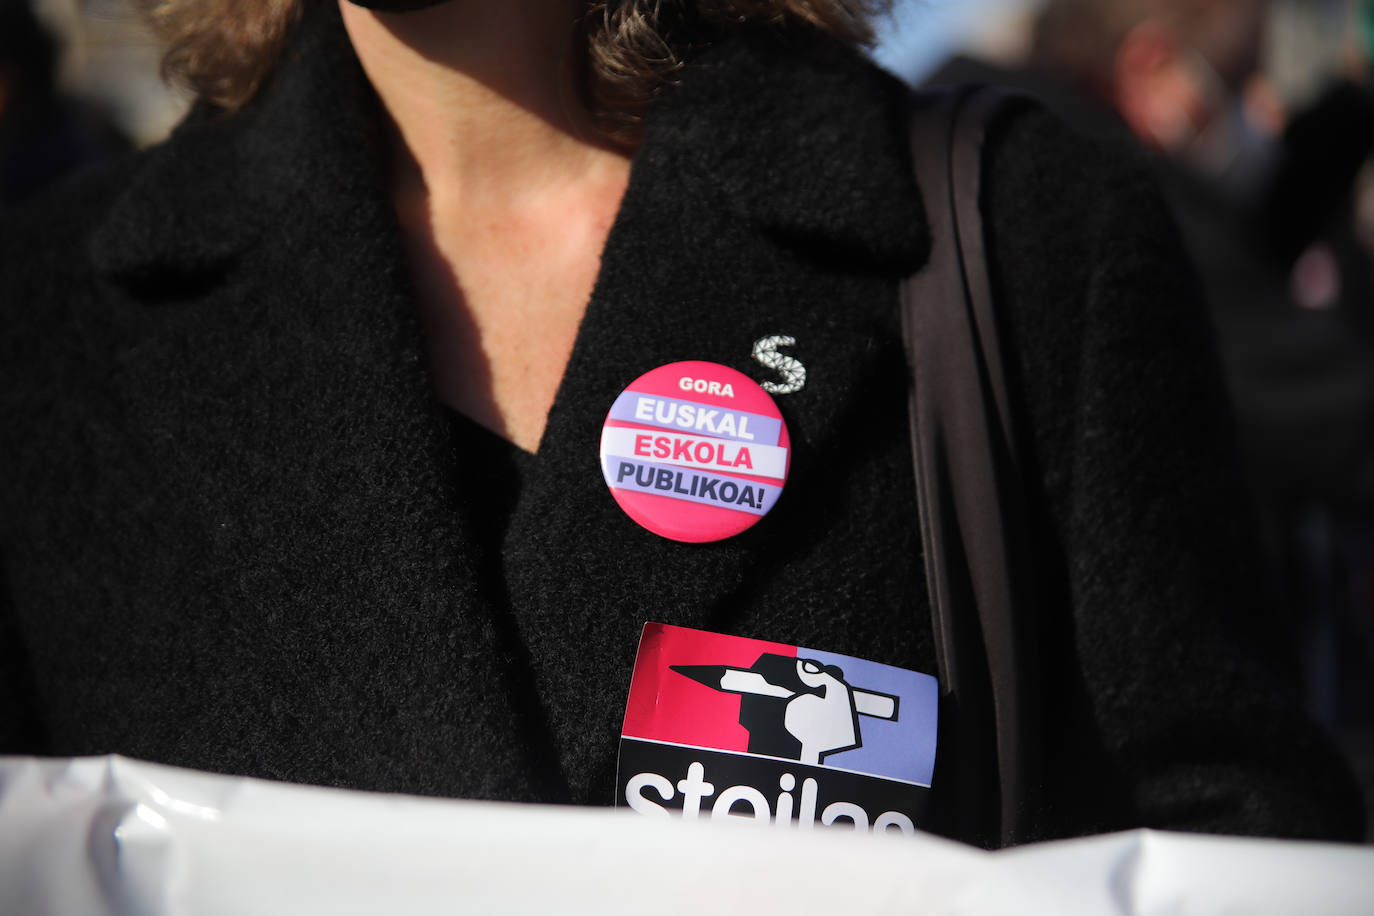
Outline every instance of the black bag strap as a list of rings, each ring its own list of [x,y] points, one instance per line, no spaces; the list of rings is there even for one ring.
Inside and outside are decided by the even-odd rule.
[[[933,615],[942,697],[940,748],[933,796],[937,819],[958,837],[987,846],[1008,845],[1033,838],[1041,785],[1042,727],[1037,645],[1021,468],[986,258],[980,209],[981,148],[988,126],[1022,98],[987,86],[922,92],[914,96],[910,130],[913,165],[931,229],[931,261],[902,286],[902,320],[913,385],[910,401],[912,445],[925,564]]]

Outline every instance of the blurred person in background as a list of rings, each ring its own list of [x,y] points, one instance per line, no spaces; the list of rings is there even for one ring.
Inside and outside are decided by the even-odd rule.
[[[711,2],[181,2],[155,4],[176,67],[200,90],[201,103],[167,143],[31,203],[0,231],[0,542],[7,575],[0,610],[0,751],[70,755],[114,752],[196,768],[367,789],[529,801],[611,804],[625,688],[645,620],[826,648],[924,672],[937,670],[912,475],[897,283],[928,260],[931,232],[911,172],[906,89],[859,54],[868,4],[811,0]],[[982,215],[1031,478],[1044,659],[1043,785],[1029,840],[1138,826],[1297,837],[1358,838],[1362,820],[1349,774],[1302,712],[1259,585],[1211,338],[1174,228],[1146,170],[1027,105],[991,127],[985,146]],[[596,450],[609,405],[642,372],[683,359],[711,360],[769,380],[749,350],[767,334],[789,334],[809,380],[779,400],[792,434],[792,475],[775,511],[741,536],[704,545],[671,542],[634,525],[606,493]]]
[[[54,181],[78,169],[128,150],[131,144],[110,121],[89,106],[62,94],[56,86],[59,52],[57,43],[35,16],[28,0],[0,0],[0,209],[15,204]]]
[[[1019,71],[956,58],[932,82],[989,81],[1019,85],[1088,132],[1148,148],[1205,284],[1239,421],[1247,471],[1263,510],[1275,584],[1283,589],[1304,652],[1310,697],[1320,718],[1350,738],[1367,786],[1374,792],[1374,755],[1360,734],[1374,735],[1374,478],[1374,258],[1357,230],[1358,178],[1374,146],[1374,99],[1365,80],[1368,64],[1345,68],[1355,80],[1336,83],[1309,106],[1289,117],[1264,78],[1262,63],[1271,5],[1264,0],[1048,0],[1036,21],[1025,66]],[[1350,4],[1351,35],[1355,35],[1355,3]]]

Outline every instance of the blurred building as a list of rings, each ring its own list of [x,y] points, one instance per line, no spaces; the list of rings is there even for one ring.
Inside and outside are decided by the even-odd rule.
[[[64,48],[58,76],[61,89],[104,112],[138,145],[145,146],[162,139],[183,115],[190,102],[186,94],[164,83],[160,74],[161,47],[143,23],[130,0],[32,0],[36,13],[54,31]]]
[[[64,90],[59,77],[63,46],[51,28],[38,18],[28,0],[0,0],[0,210],[15,206],[39,190],[84,167],[127,151],[131,144],[123,131],[96,105]]]

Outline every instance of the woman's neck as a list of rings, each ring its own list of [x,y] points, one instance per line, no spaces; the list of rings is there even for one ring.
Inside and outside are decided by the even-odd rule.
[[[431,196],[443,199],[447,204],[490,203],[490,195],[531,195],[550,183],[573,181],[608,155],[621,155],[599,136],[580,89],[582,77],[577,18],[584,6],[579,0],[456,0],[407,14],[376,13],[340,0],[345,24],[358,57],[398,132],[402,154],[397,168],[416,170],[411,177],[421,180]]]
[[[456,0],[410,14],[376,14],[341,0],[345,24],[361,63],[394,124],[395,152],[389,186],[406,242],[436,388],[442,400],[531,452],[537,447],[598,273],[603,247],[628,182],[629,154],[601,140],[583,101],[577,0]]]

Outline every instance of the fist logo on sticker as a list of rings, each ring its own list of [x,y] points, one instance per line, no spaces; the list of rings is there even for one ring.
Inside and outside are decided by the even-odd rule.
[[[784,421],[772,398],[746,375],[720,364],[699,361],[685,361],[665,365],[640,376],[616,399],[603,426],[600,454],[604,478],[616,502],[638,524],[656,534],[678,541],[697,543],[720,540],[743,532],[771,510],[783,490],[790,466],[790,442]]]

